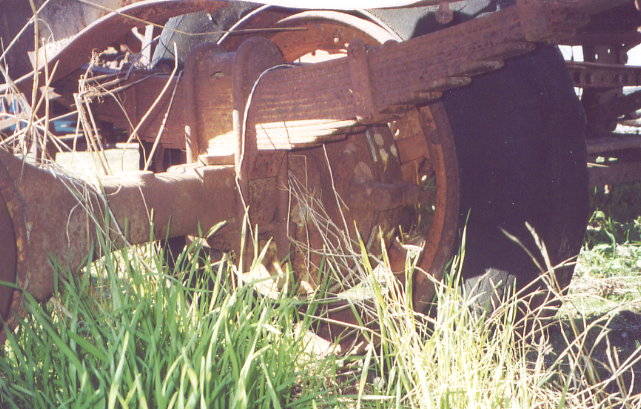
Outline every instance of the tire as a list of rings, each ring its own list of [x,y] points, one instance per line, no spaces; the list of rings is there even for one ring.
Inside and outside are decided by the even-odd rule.
[[[508,286],[521,290],[540,277],[538,264],[545,267],[541,252],[526,225],[530,225],[544,243],[552,266],[566,264],[554,272],[562,289],[569,285],[574,267],[566,262],[579,253],[589,215],[587,157],[585,146],[585,116],[557,47],[540,45],[533,53],[506,61],[504,69],[474,78],[470,86],[447,92],[443,98],[454,136],[460,172],[460,226],[466,228],[462,281],[463,289],[475,298],[477,307],[489,311]],[[417,13],[377,10],[371,12],[405,39],[444,28],[435,21],[433,9],[426,8]],[[496,11],[512,2],[480,0],[466,3],[456,12],[453,24]],[[537,258],[536,264],[521,246],[525,246]],[[511,233],[521,244],[507,237],[504,232]],[[541,285],[528,286],[528,291],[538,289]]]
[[[509,61],[504,70],[476,79],[469,89],[449,92],[444,101],[453,129],[461,173],[461,223],[469,212],[463,273],[466,281],[496,270],[513,274],[518,290],[538,278],[539,270],[528,254],[504,234],[503,230],[513,235],[534,255],[542,254],[525,224],[529,223],[545,244],[551,263],[554,267],[579,253],[589,214],[585,140],[585,120],[581,105],[575,95],[558,49],[548,46],[542,46],[529,55]],[[564,288],[570,283],[573,267],[564,267],[556,272],[558,283]],[[538,263],[545,267],[545,262],[538,256]]]

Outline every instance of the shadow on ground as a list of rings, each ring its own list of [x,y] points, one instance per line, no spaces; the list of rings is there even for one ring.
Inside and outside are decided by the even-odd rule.
[[[595,315],[585,318],[568,318],[559,320],[551,327],[549,332],[552,350],[546,357],[545,362],[551,366],[554,362],[560,363],[563,374],[570,375],[571,368],[584,371],[584,376],[590,376],[591,364],[599,380],[606,383],[605,392],[614,393],[627,390],[634,394],[641,393],[641,313],[629,310],[623,310],[615,313]],[[590,359],[578,358],[576,357],[590,357]],[[568,354],[568,349],[574,353]]]

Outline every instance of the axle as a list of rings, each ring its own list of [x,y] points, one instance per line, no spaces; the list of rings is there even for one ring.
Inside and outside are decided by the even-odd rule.
[[[53,290],[53,275],[52,258],[62,266],[62,271],[76,271],[86,263],[87,254],[100,255],[100,249],[97,245],[97,232],[103,232],[115,248],[148,242],[155,239],[204,233],[219,221],[228,221],[231,225],[235,224],[237,198],[233,166],[178,166],[165,173],[140,172],[123,177],[103,179],[99,188],[52,170],[39,168],[0,150],[0,222],[2,238],[3,260],[0,279],[16,285],[21,290],[14,290],[7,286],[0,287],[0,310],[2,317],[11,327],[22,313],[21,293],[26,290],[38,300],[43,301],[50,297]]]

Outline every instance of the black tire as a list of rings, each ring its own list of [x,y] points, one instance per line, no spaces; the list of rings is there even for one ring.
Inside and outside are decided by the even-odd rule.
[[[529,223],[546,246],[552,265],[558,265],[579,253],[588,217],[589,210],[585,142],[585,117],[557,48],[542,46],[531,54],[509,61],[503,70],[476,79],[468,89],[449,92],[444,101],[455,136],[461,174],[462,221],[469,211],[463,273],[468,280],[492,270],[510,272],[515,276],[517,288],[521,288],[538,277],[539,271],[530,256],[504,234],[503,229],[513,235],[535,255],[542,255],[525,225]],[[557,270],[557,279],[562,286],[568,286],[574,269],[567,267]],[[546,265],[538,256],[538,264]]]
[[[534,52],[507,61],[504,69],[474,78],[471,86],[447,92],[443,100],[454,134],[460,172],[460,225],[466,228],[462,284],[465,290],[476,297],[477,305],[486,310],[492,308],[497,283],[500,290],[513,283],[520,290],[538,278],[540,270],[529,254],[503,232],[508,232],[537,257],[537,263],[545,267],[540,251],[525,223],[531,225],[545,245],[552,265],[556,266],[577,255],[580,250],[589,214],[585,140],[585,115],[574,90],[559,50],[554,46],[540,45]],[[426,8],[418,12],[377,10],[372,12],[405,39],[444,28],[436,22],[433,9]],[[452,24],[478,17],[506,6],[513,1],[474,0],[459,7]],[[555,271],[560,286],[569,286],[574,267],[568,265]]]

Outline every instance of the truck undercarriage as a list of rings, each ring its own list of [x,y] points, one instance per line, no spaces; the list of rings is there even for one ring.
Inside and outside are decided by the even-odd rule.
[[[588,188],[641,179],[640,94],[641,68],[626,64],[628,52],[641,43],[639,2],[616,0],[423,1],[394,8],[337,10],[305,5],[298,9],[241,2],[173,0],[50,1],[33,11],[24,1],[4,0],[0,27],[4,102],[20,108],[4,109],[0,158],[0,244],[0,279],[15,286],[0,287],[0,313],[11,328],[23,314],[23,291],[44,302],[53,290],[51,255],[75,272],[97,240],[93,224],[100,224],[118,246],[199,235],[224,220],[228,224],[209,240],[212,248],[240,253],[249,245],[239,240],[245,225],[258,226],[257,243],[269,244],[272,259],[291,261],[298,279],[317,289],[323,281],[314,271],[324,254],[339,252],[345,241],[339,232],[362,239],[372,251],[388,251],[392,273],[402,282],[411,281],[414,308],[424,310],[434,296],[433,278],[438,279],[466,227],[465,285],[486,291],[493,280],[514,281],[520,289],[538,280],[547,263],[560,290],[568,286],[573,268],[560,265],[578,254],[588,215]],[[99,152],[134,142],[141,155],[140,171],[103,178],[97,186],[65,175],[49,165],[59,151]],[[317,332],[334,340],[342,331],[340,323],[368,322],[367,312],[338,292],[328,311],[332,323]],[[55,128],[56,118],[77,117],[76,131],[61,135]],[[404,264],[409,252],[422,250],[416,272],[408,277]],[[561,45],[583,57],[564,62],[556,46]],[[356,285],[346,261],[341,288]],[[548,259],[537,256],[543,241]],[[99,158],[107,174],[110,164]],[[493,296],[478,297],[485,304]]]

